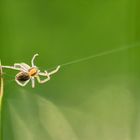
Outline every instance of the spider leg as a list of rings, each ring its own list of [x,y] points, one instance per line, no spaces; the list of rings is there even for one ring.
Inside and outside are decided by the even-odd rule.
[[[58,67],[54,70],[48,73],[50,75],[54,74],[54,73],[58,72],[59,68],[60,70],[60,66],[61,65],[57,66]],[[46,72],[46,71],[45,70],[45,72]]]
[[[56,69],[50,72],[45,71],[45,73],[41,72],[39,72],[39,75],[44,76],[48,76],[49,74],[49,76],[57,72],[60,68],[60,67],[59,65]]]
[[[32,84],[32,88],[36,87],[35,86],[35,78],[33,76],[31,79]]]
[[[28,64],[24,63],[21,63],[21,64],[25,69],[29,70],[31,68]]]
[[[14,65],[15,68],[21,68],[19,69],[25,72],[28,72],[28,69],[24,64],[20,63],[22,64],[16,63]]]
[[[37,55],[38,57],[38,54],[35,54],[32,59],[31,61],[32,67],[36,65],[34,65],[34,61],[36,57]]]
[[[18,85],[22,86],[26,86],[29,81],[30,81],[30,79],[23,83],[19,82],[15,77],[15,81],[16,81]]]
[[[48,77],[47,78],[43,80],[41,80],[39,76],[36,77],[38,82],[42,84],[50,80],[50,76],[48,74],[44,75]]]
[[[21,68],[18,68],[14,66],[0,66],[2,68],[4,68],[16,70],[21,70]]]

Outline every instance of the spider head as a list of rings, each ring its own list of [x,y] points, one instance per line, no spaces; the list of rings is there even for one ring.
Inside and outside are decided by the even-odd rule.
[[[38,75],[39,71],[37,67],[31,67],[28,71],[29,76],[32,77],[36,77],[34,76]]]

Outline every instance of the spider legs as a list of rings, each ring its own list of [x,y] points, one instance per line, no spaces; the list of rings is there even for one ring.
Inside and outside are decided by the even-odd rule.
[[[31,79],[32,84],[32,88],[36,87],[35,86],[35,78],[33,76]]]
[[[34,65],[34,61],[36,57],[37,55],[38,57],[38,54],[35,54],[32,59],[31,61],[32,67],[36,65]]]
[[[14,66],[0,66],[2,68],[4,68],[16,70],[21,70],[21,68],[18,68]]]
[[[26,86],[26,85],[30,80],[30,79],[23,83],[19,82],[15,77],[15,80],[17,83],[18,84],[21,86]]]
[[[56,69],[50,72],[45,71],[43,74],[43,72],[39,72],[39,75],[44,76],[49,76],[56,73],[56,71],[57,73],[60,68],[60,67],[59,65]]]
[[[54,70],[48,73],[49,75],[56,74],[54,73],[58,72],[59,68],[60,70],[60,66],[61,65],[57,66],[58,67]]]
[[[24,65],[17,63],[15,63],[14,66],[15,68],[19,68],[21,70],[25,72],[29,71],[28,70]]]
[[[40,83],[44,83],[50,80],[50,75],[51,75],[57,72],[60,68],[60,67],[59,65],[56,69],[48,73],[46,70],[43,74],[43,72],[39,72],[39,75],[42,76],[47,76],[47,78],[43,80],[41,80],[39,76],[36,77],[38,82]]]
[[[27,69],[21,64],[15,63],[14,66],[0,66],[1,68],[5,68],[10,69],[21,71],[21,70],[25,72],[27,72]]]
[[[41,83],[41,84],[46,82],[50,80],[50,77],[48,73],[46,71],[46,75],[44,75],[48,77],[47,78],[43,80],[41,80],[39,76],[36,77],[38,82]]]

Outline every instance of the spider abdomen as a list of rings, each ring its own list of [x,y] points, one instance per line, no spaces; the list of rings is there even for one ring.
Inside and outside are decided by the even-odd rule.
[[[28,73],[24,72],[20,72],[16,75],[16,79],[19,81],[24,82],[30,79],[30,77]]]

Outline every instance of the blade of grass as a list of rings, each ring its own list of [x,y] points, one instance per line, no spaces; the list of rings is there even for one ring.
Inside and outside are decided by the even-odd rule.
[[[3,83],[2,72],[2,68],[0,67],[0,136],[0,140],[2,140],[2,106],[3,92]],[[0,61],[0,65],[1,66],[1,62]]]

